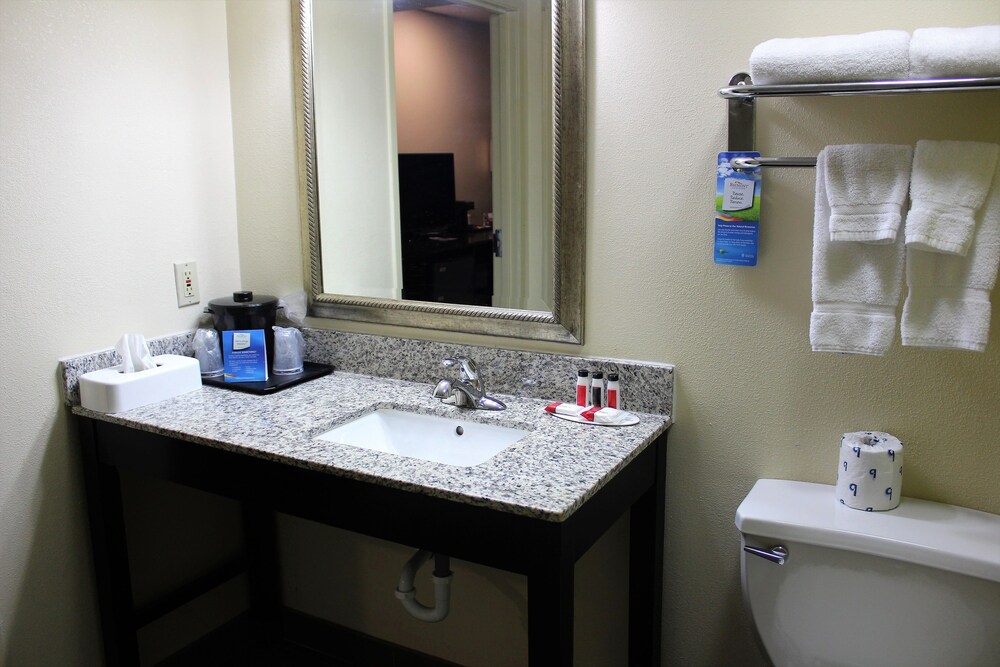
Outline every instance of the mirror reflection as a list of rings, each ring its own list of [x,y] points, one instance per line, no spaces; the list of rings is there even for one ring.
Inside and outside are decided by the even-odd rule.
[[[584,0],[409,0],[405,5],[387,0],[293,0],[301,205],[311,316],[580,344],[582,340],[585,242],[586,116]]]
[[[551,19],[547,0],[395,0],[318,0],[312,3],[313,82],[320,250],[323,293],[410,301],[554,311],[552,190]]]

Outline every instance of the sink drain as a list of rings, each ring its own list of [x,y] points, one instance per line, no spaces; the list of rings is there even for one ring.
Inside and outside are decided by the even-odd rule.
[[[456,434],[460,436],[464,434],[464,428],[461,426],[457,426],[455,430]]]

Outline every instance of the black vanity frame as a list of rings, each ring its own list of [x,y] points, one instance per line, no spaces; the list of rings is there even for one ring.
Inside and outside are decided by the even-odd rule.
[[[274,512],[281,512],[374,537],[525,575],[528,583],[529,662],[532,667],[570,667],[573,663],[574,564],[625,511],[630,509],[629,556],[629,665],[660,665],[660,651],[665,472],[667,433],[660,435],[611,480],[563,522],[549,521],[383,486],[225,450],[86,417],[79,417],[87,498],[106,659],[109,666],[139,664],[136,630],[150,617],[150,611],[134,609],[119,477],[119,470],[162,479],[241,501],[244,513],[247,542],[246,564],[250,586],[250,614],[264,632],[281,640],[283,611],[274,536]],[[197,596],[198,592],[180,591],[159,606],[162,614]]]

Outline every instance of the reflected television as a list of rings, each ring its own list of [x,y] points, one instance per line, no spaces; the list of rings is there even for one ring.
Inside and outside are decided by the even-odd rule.
[[[453,225],[455,206],[455,178],[454,157],[453,153],[399,153],[398,158],[398,171],[401,230],[405,236],[428,234],[446,230]]]

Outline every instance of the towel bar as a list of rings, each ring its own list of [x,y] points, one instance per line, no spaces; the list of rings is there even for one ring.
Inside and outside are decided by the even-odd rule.
[[[747,74],[741,82],[731,82],[730,86],[720,89],[718,94],[727,99],[737,99],[763,97],[872,95],[918,93],[958,92],[996,89],[1000,88],[1000,77],[955,78],[945,79],[895,80],[887,81],[754,85]]]
[[[775,157],[743,158],[737,157],[731,159],[730,163],[733,168],[737,170],[742,170],[751,169],[759,167],[815,167],[818,159],[814,157]]]
[[[864,82],[853,82],[769,85],[755,85],[748,74],[742,72],[733,76],[728,86],[719,90],[719,94],[728,100],[728,151],[745,151],[754,150],[755,140],[755,120],[756,98],[761,97],[773,97],[867,95],[982,91],[1000,89],[1000,77],[989,77],[954,79],[934,79]],[[810,160],[810,158],[759,158],[759,166],[782,167],[789,166],[815,166],[815,161],[789,163],[788,160]],[[744,168],[757,166],[748,164]]]

